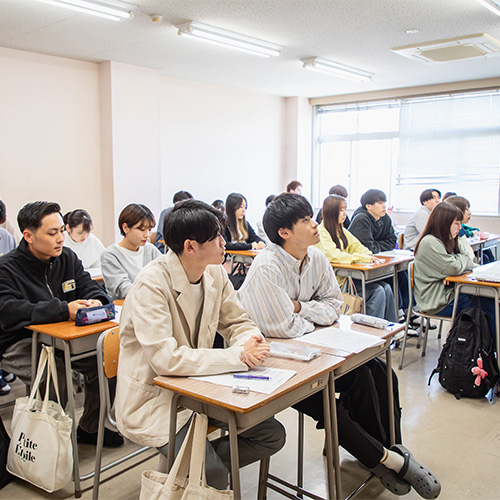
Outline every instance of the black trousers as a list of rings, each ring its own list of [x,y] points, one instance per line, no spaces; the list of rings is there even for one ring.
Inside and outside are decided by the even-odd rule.
[[[342,377],[336,381],[336,391],[341,394],[337,404],[337,411],[339,438],[340,445],[367,467],[374,468],[384,456],[384,447],[390,447],[389,409],[387,386],[387,372],[385,363],[376,358]],[[292,407],[310,416],[317,421],[317,428],[324,428],[322,393],[318,392]],[[393,380],[395,432],[396,443],[401,443],[401,412],[399,400],[398,378],[393,370]]]

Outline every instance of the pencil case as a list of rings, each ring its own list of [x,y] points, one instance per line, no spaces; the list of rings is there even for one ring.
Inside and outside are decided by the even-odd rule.
[[[85,326],[101,322],[113,320],[115,317],[115,308],[113,303],[95,307],[88,308],[84,308],[78,309],[76,314],[75,321],[75,326]]]

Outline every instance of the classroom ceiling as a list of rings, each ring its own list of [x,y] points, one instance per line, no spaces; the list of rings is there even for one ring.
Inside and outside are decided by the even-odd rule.
[[[128,0],[138,6],[131,21],[113,22],[31,0],[0,0],[0,46],[15,49],[93,62],[113,61],[157,69],[169,77],[283,96],[312,97],[478,79],[500,76],[500,57],[473,59],[437,64],[420,63],[391,52],[392,47],[485,32],[500,40],[500,18],[473,0]],[[282,54],[279,58],[266,59],[179,37],[175,26],[193,20],[271,42],[280,46]],[[353,66],[376,74],[370,82],[358,83],[302,68],[301,59],[315,56]],[[151,14],[159,14],[164,18],[160,24],[153,24]],[[406,30],[415,30],[419,33],[408,34]]]

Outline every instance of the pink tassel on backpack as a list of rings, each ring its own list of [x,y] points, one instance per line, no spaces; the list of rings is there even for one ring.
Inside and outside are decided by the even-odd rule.
[[[483,369],[483,365],[482,358],[478,356],[477,363],[478,367],[473,367],[471,370],[474,375],[476,375],[475,382],[474,382],[476,386],[480,386],[482,379],[483,379],[489,374]]]

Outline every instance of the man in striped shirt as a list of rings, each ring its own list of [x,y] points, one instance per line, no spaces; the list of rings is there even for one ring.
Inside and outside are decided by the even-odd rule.
[[[252,263],[247,278],[238,293],[240,299],[249,316],[266,336],[286,338],[298,337],[315,329],[316,325],[330,325],[339,318],[342,296],[332,268],[324,254],[312,246],[319,242],[318,223],[312,219],[313,211],[308,201],[298,194],[284,193],[276,198],[267,208],[263,220],[264,228],[270,240],[274,243],[263,250]],[[335,386],[341,394],[337,407],[340,444],[369,469],[377,475],[385,487],[394,493],[400,495],[408,493],[412,485],[423,498],[436,498],[440,491],[440,484],[431,472],[421,466],[402,444],[390,446],[387,384],[385,364],[376,358],[340,378]],[[317,428],[324,428],[322,394],[318,392],[293,407],[317,420]],[[396,424],[396,442],[401,443],[399,395],[397,378],[393,371],[394,401],[394,413]]]

